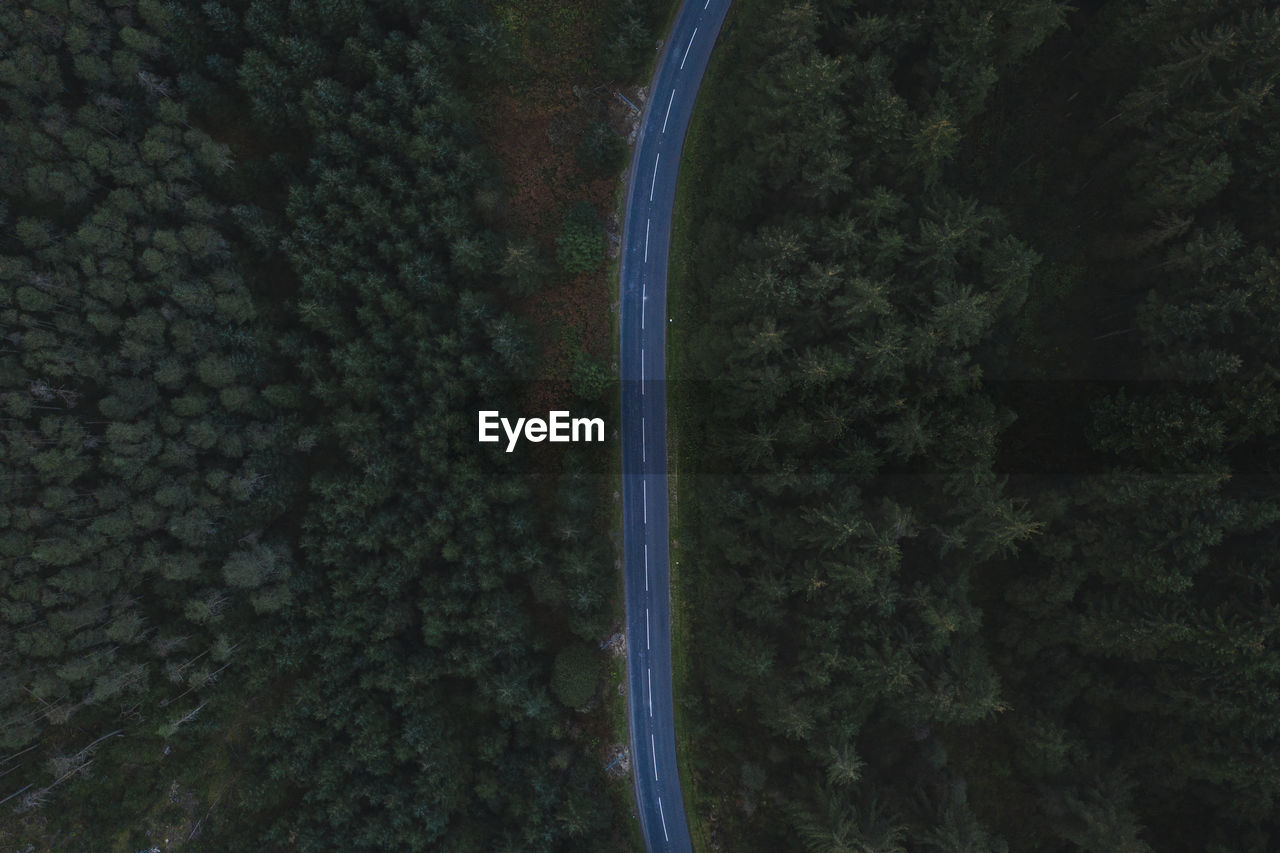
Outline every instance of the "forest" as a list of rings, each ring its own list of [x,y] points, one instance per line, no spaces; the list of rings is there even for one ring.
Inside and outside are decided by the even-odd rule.
[[[672,524],[688,651],[677,683],[695,835],[707,849],[842,851],[1035,851],[1264,853],[1280,845],[1276,699],[1280,696],[1280,388],[1280,204],[1280,11],[1274,3],[1203,0],[906,0],[737,0],[702,94],[682,174],[671,289],[677,327],[702,330],[673,340],[679,511]]]
[[[611,90],[643,82],[671,4],[665,0],[16,0],[0,7],[0,848],[18,850],[620,851],[637,849],[626,779],[605,773],[619,702],[604,643],[619,625],[611,448],[510,455],[473,441],[477,409],[611,411],[609,218],[627,150]],[[1280,846],[1277,702],[1280,698],[1280,257],[1280,8],[1258,0],[736,0],[700,100],[682,170],[671,283],[678,622],[678,731],[695,838],[703,849],[878,853],[1265,853]]]
[[[478,4],[456,0],[212,0],[23,0],[0,5],[0,481],[0,846],[7,850],[229,849],[523,851],[630,849],[624,784],[606,778],[601,741],[612,737],[602,643],[614,628],[614,565],[604,464],[590,454],[506,454],[475,444],[475,411],[557,394],[586,415],[600,409],[607,341],[576,321],[537,313],[534,294],[584,294],[608,307],[600,195],[616,182],[626,147],[599,94],[645,71],[665,2],[551,3],[532,0]],[[566,197],[538,198],[513,212],[524,190],[495,131],[508,114],[495,92],[532,93],[552,71],[590,93],[557,112]],[[544,382],[561,361],[573,365],[573,381]]]

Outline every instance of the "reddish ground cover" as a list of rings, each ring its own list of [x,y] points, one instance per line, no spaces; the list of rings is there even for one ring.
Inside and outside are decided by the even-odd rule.
[[[608,230],[617,230],[612,220],[617,176],[592,179],[578,164],[575,152],[587,124],[605,107],[609,121],[619,130],[625,130],[625,109],[612,97],[613,87],[599,77],[592,61],[600,25],[600,4],[594,0],[514,0],[493,5],[494,16],[519,46],[518,71],[504,91],[490,95],[482,105],[481,128],[501,167],[505,182],[508,225],[536,242],[549,267],[548,279],[539,293],[517,304],[517,312],[536,329],[540,348],[537,378],[529,405],[534,409],[568,402],[568,380],[580,345],[596,359],[612,359],[610,305],[616,300],[610,266],[603,262],[597,272],[573,277],[563,273],[555,263],[556,240],[565,211],[577,201],[590,200]]]

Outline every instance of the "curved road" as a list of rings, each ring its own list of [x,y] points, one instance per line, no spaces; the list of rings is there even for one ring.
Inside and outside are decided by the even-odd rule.
[[[640,125],[629,175],[620,267],[621,312],[620,339],[624,553],[630,747],[639,818],[648,851],[692,851],[676,763],[671,668],[665,385],[666,273],[671,221],[681,149],[700,83],[730,0],[684,0],[658,63]]]

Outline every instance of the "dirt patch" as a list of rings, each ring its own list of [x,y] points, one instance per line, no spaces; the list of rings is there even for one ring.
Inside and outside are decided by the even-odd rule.
[[[614,296],[606,259],[618,229],[613,209],[620,174],[592,175],[578,160],[577,150],[591,124],[606,123],[624,140],[633,122],[631,110],[615,95],[616,87],[600,77],[593,60],[602,22],[600,5],[592,0],[514,0],[492,4],[494,17],[518,49],[515,73],[503,91],[490,91],[481,104],[480,127],[501,169],[506,193],[505,223],[508,230],[533,241],[549,267],[548,279],[538,293],[517,303],[514,310],[536,330],[539,348],[536,382],[531,383],[530,407],[564,406],[570,399],[569,380],[580,347],[599,360],[611,353],[610,312]],[[583,200],[590,202],[609,235],[601,249],[601,267],[595,272],[570,277],[556,265],[556,240],[568,208]]]

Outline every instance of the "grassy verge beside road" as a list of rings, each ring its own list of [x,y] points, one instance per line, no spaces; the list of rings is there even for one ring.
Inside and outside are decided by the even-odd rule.
[[[703,377],[696,366],[701,362],[699,327],[709,319],[699,315],[697,288],[699,267],[697,229],[705,218],[706,168],[711,124],[721,111],[723,87],[735,77],[735,50],[722,36],[722,42],[714,52],[702,84],[684,144],[674,207],[667,279],[667,315],[672,318],[667,345],[670,548],[673,691],[679,768],[687,818],[695,850],[712,850],[714,819],[711,801],[700,794],[699,780],[715,770],[701,763],[695,750],[696,698],[693,645],[698,618],[699,582],[695,502],[689,494],[697,479],[700,438],[691,430],[693,409],[699,404],[697,387]],[[732,8],[722,33],[729,32],[735,16]]]

